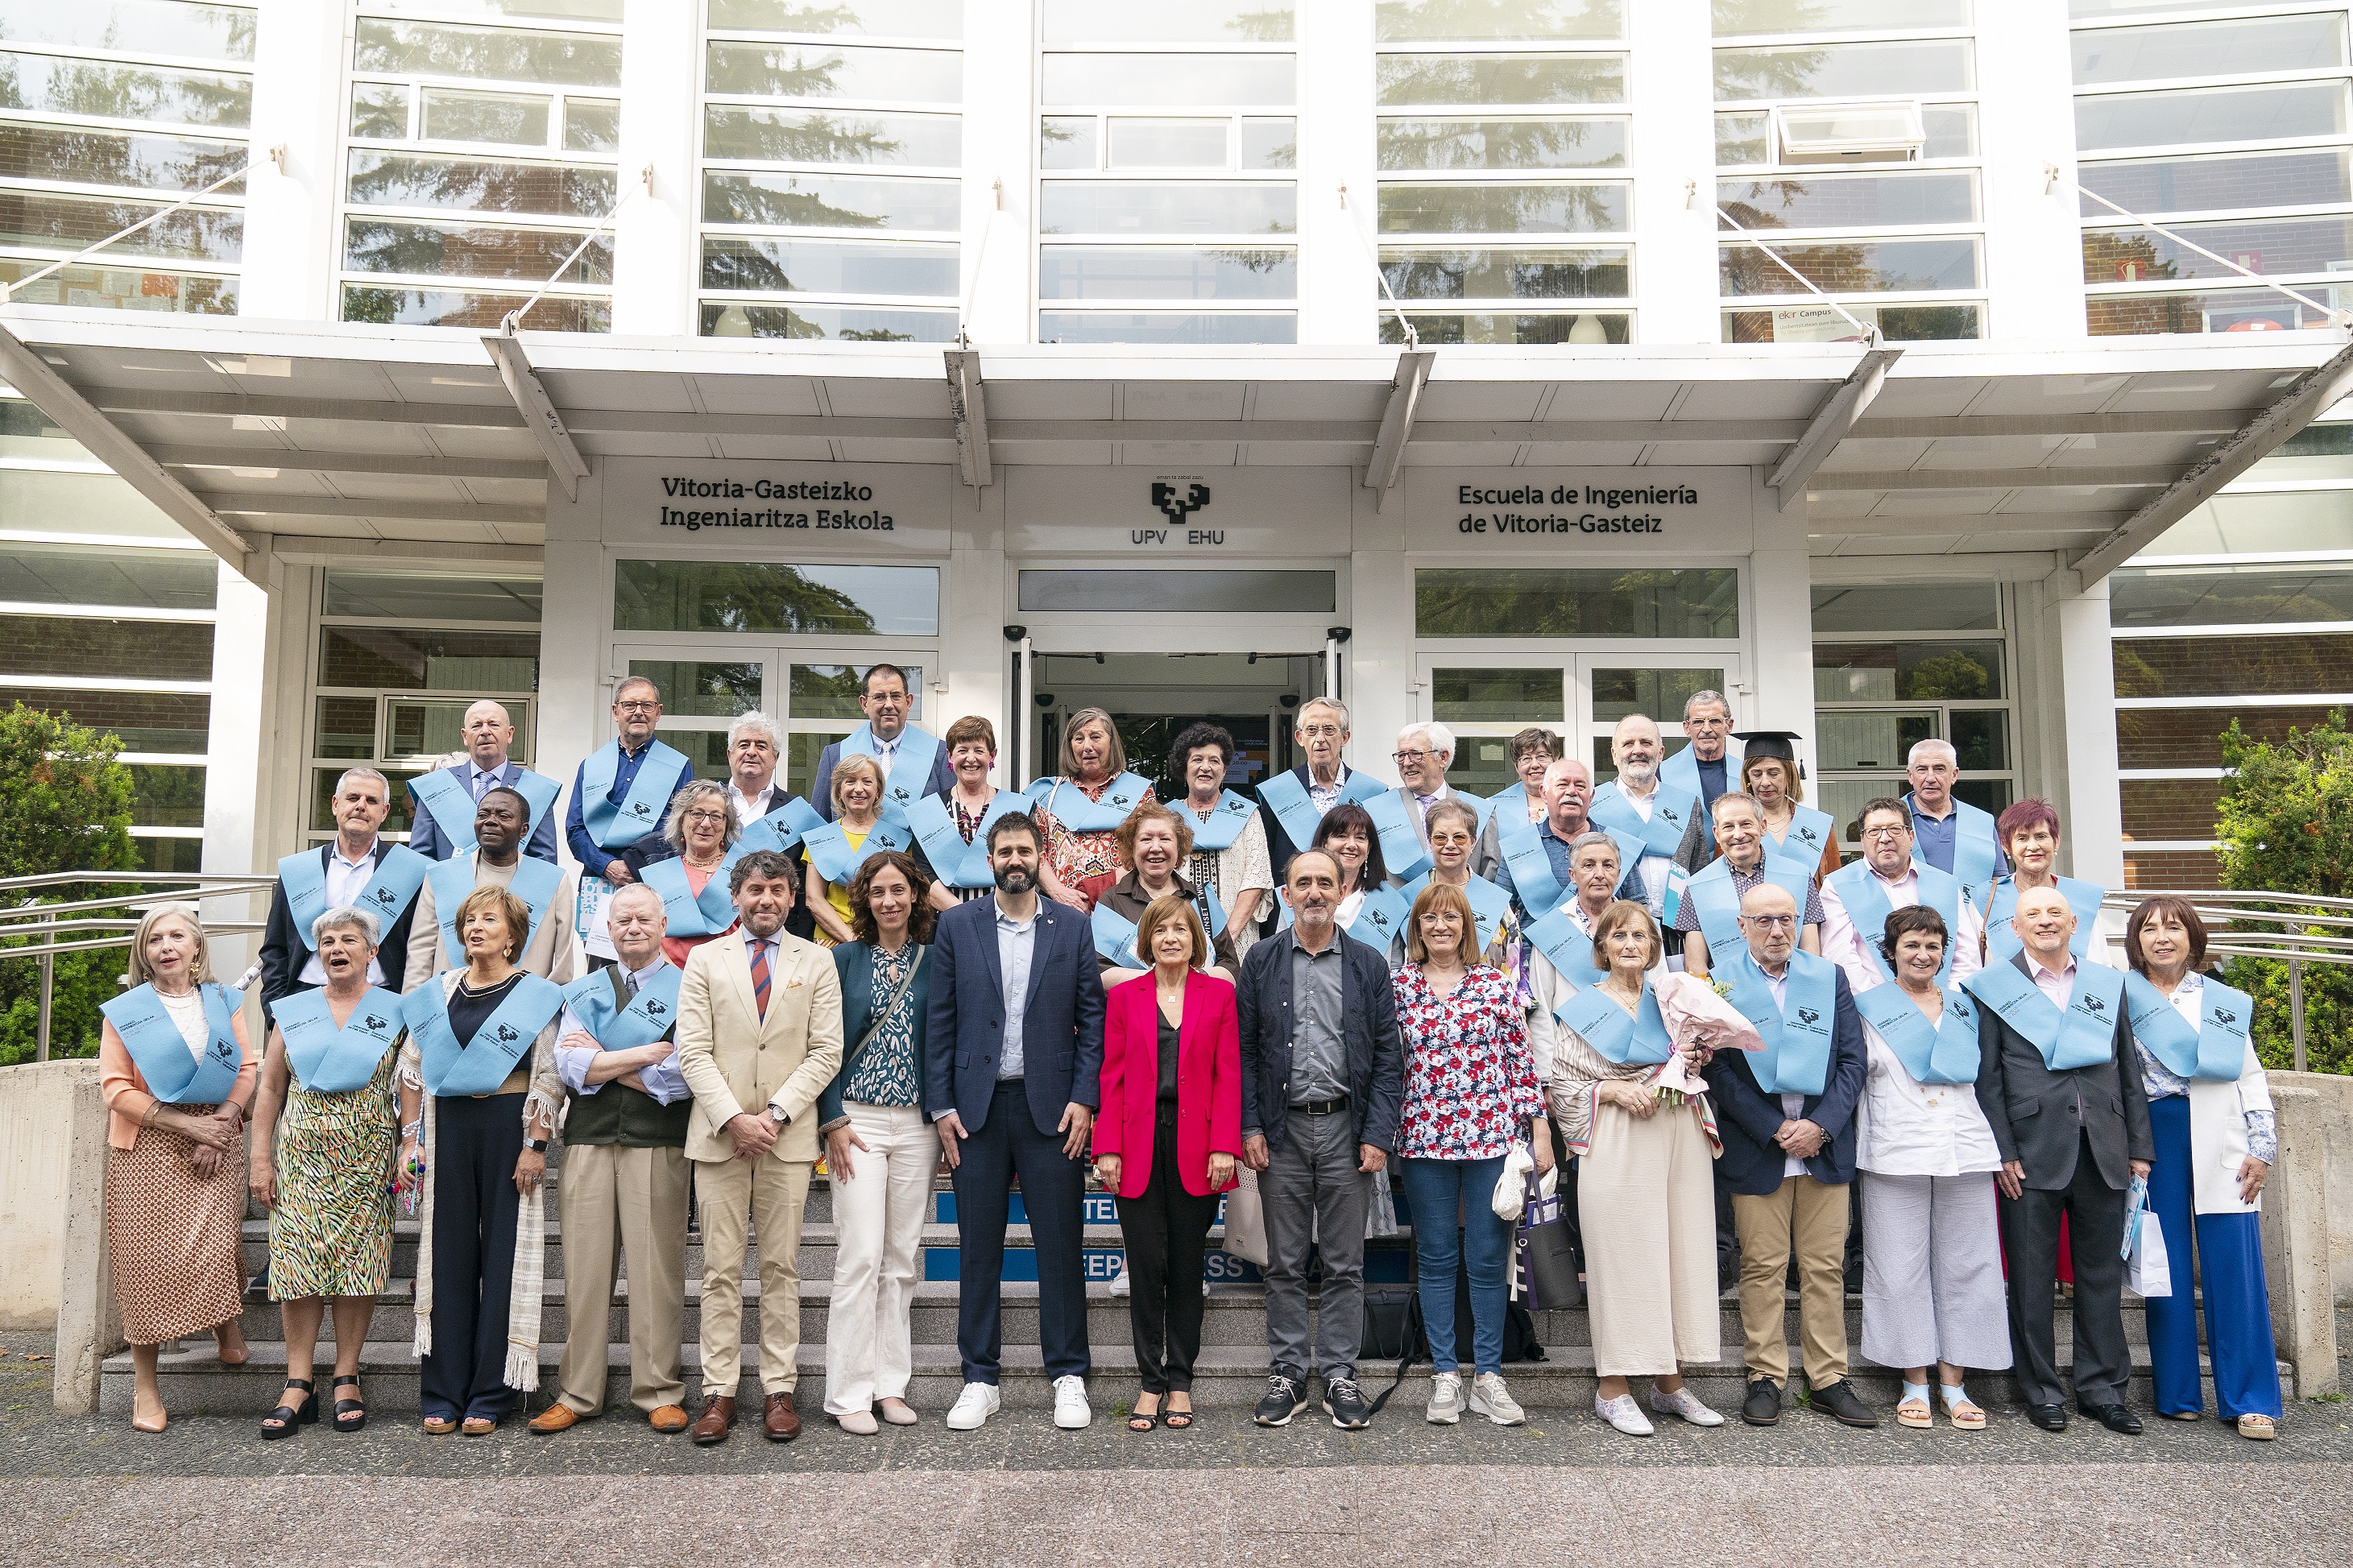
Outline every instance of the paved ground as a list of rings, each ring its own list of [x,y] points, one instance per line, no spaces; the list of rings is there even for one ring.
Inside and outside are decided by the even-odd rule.
[[[1618,1436],[1583,1411],[1537,1410],[1525,1429],[1427,1426],[1415,1379],[1369,1433],[1343,1435],[1323,1423],[1262,1432],[1240,1411],[1210,1410],[1190,1433],[1126,1434],[1104,1402],[1088,1432],[1057,1433],[1043,1412],[1008,1413],[970,1436],[927,1425],[855,1440],[819,1421],[788,1448],[744,1434],[703,1451],[617,1415],[547,1440],[511,1428],[486,1439],[427,1438],[407,1423],[344,1436],[314,1426],[290,1442],[261,1444],[247,1421],[182,1419],[160,1438],[133,1435],[121,1418],[58,1417],[51,1408],[43,1341],[0,1335],[0,1563],[1680,1563],[1736,1555],[1763,1563],[2250,1562],[2353,1562],[2353,1405],[2299,1403],[2273,1446],[2250,1445],[2217,1423],[2156,1422],[2137,1440],[2084,1425],[2053,1436],[2001,1410],[1987,1433],[1852,1432],[1803,1410],[1771,1429],[1669,1430],[1648,1441]],[[1491,1521],[1520,1519],[1525,1551],[1507,1546]]]

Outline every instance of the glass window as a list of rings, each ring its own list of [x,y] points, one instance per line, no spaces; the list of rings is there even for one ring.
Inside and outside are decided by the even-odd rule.
[[[257,13],[250,7],[192,3],[188,0],[79,0],[73,5],[58,5],[50,0],[0,0],[0,36],[16,40],[230,61],[250,61],[254,57]]]
[[[424,140],[481,142],[541,147],[547,145],[553,98],[542,95],[456,89],[427,89],[422,93],[421,134]]]
[[[1719,100],[1862,96],[1966,90],[1974,86],[1970,46],[1967,40],[1945,40],[1855,43],[1786,47],[1719,48],[1714,51],[1715,95]]]
[[[1039,232],[1045,234],[1197,234],[1200,233],[1283,234],[1296,232],[1297,188],[1290,183],[1253,183],[1101,181],[1048,183],[1040,192]]]
[[[706,107],[704,151],[707,158],[768,162],[955,167],[961,161],[959,116],[940,114],[797,110],[715,103]]]
[[[204,765],[135,763],[128,765],[133,786],[132,824],[139,826],[203,828],[206,772]]]
[[[1623,184],[1406,184],[1383,183],[1379,190],[1379,222],[1382,232],[1489,233],[1551,233],[1620,232],[1630,227],[1630,186]]]
[[[1719,259],[1719,289],[1724,296],[1792,294],[1801,289],[1787,270],[1792,268],[1818,288],[1831,293],[1972,289],[1979,285],[1978,239],[1966,237],[1860,242],[1777,242],[1771,247],[1778,260],[1755,245],[1736,243],[1723,247]]]
[[[114,64],[0,50],[0,107],[197,126],[246,127],[249,124],[252,86],[249,76]]]
[[[542,583],[538,577],[501,577],[488,575],[442,576],[330,567],[322,575],[322,615],[402,619],[438,618],[457,621],[489,621],[536,626],[541,619]]]
[[[705,87],[712,92],[798,99],[839,97],[923,102],[955,102],[960,100],[962,56],[959,51],[768,43],[712,41],[708,47]]]
[[[1672,715],[1680,715],[1691,697],[1704,690],[1720,690],[1725,682],[1721,667],[1680,668],[1593,668],[1589,673],[1594,721],[1612,724],[1631,715],[1668,716],[1662,728],[1672,728]]]
[[[1849,586],[1817,584],[1811,589],[1812,629],[1815,634],[1901,631],[1993,631],[2000,629],[2000,588],[1996,584],[1940,583],[1896,587],[1881,584]]]
[[[1375,9],[1376,38],[1383,43],[1438,40],[1497,41],[1573,39],[1616,39],[1625,36],[1620,0],[1491,0],[1485,4],[1464,5],[1458,0],[1378,0]]]
[[[956,299],[960,257],[955,245],[912,245],[834,239],[737,237],[710,234],[702,240],[702,286],[735,290],[841,292]]]
[[[1039,342],[1049,343],[1081,343],[1193,344],[1237,346],[1296,342],[1297,319],[1292,312],[1226,313],[1188,313],[1181,314],[1053,310],[1039,312]]]
[[[353,147],[349,153],[348,200],[355,205],[437,209],[473,210],[601,218],[617,198],[617,179],[613,168],[572,167],[415,153],[386,153]]]
[[[2151,216],[2205,209],[2236,209],[2257,204],[2250,195],[2259,196],[2261,205],[2315,205],[2353,200],[2353,151],[2338,147],[2229,154],[2122,160],[2083,163],[2078,177],[2083,187],[2134,212]],[[2086,195],[2082,199],[2082,216],[2094,220],[2116,216]]]
[[[2120,709],[2116,718],[2121,768],[2175,770],[2224,766],[2221,737],[2235,721],[2242,735],[2252,740],[2284,742],[2292,730],[2308,731],[2325,722],[2333,709],[2324,705],[2281,707]]]
[[[794,721],[841,719],[856,723],[865,719],[860,702],[871,664],[792,664],[788,670],[788,713]],[[923,666],[901,663],[913,703],[910,717],[920,721],[924,683]]]
[[[245,167],[248,153],[243,142],[16,123],[0,122],[0,177],[39,179],[185,192],[197,191]],[[241,183],[224,188],[241,195]]]
[[[1391,292],[1400,299],[1528,299],[1619,298],[1630,293],[1630,249],[1622,247],[1583,249],[1493,248],[1410,251],[1384,247],[1380,253],[1380,268]]]
[[[2111,575],[2111,622],[2116,627],[2184,626],[2353,621],[2353,566],[2248,566],[2127,567]]]
[[[1109,121],[1109,166],[1115,168],[1225,168],[1230,164],[1232,121],[1224,119],[1200,120],[1113,118]]]
[[[15,702],[120,737],[123,750],[132,752],[204,754],[208,747],[209,699],[205,695],[143,691],[62,690],[12,686],[0,691],[0,707]]]
[[[1293,8],[1276,0],[1182,0],[1134,7],[1106,6],[1094,0],[1043,0],[1040,37],[1047,44],[1149,42],[1157,43],[1286,43],[1294,37]]]
[[[1650,570],[1599,568],[1423,568],[1416,571],[1416,627],[1419,636],[1434,637],[1727,637],[1739,636],[1737,574],[1733,568]]]
[[[2317,489],[2278,493],[2225,493],[2206,503],[2143,550],[2144,555],[2211,555],[2239,553],[2306,553],[2320,551],[2353,551],[2353,490]]]
[[[1559,668],[1438,668],[1431,670],[1432,717],[1440,721],[1535,723],[1566,721],[1565,676]]]
[[[1053,106],[1100,104],[1122,108],[1163,105],[1191,107],[1215,105],[1287,107],[1295,102],[1295,58],[1289,55],[1245,54],[1087,54],[1050,53],[1044,56],[1041,102]]]
[[[1922,226],[1975,222],[1978,216],[1976,175],[1966,171],[1878,174],[1821,175],[1768,180],[1727,179],[1717,182],[1717,202],[1745,228],[1821,228],[1876,226]]]
[[[1240,167],[1248,170],[1275,170],[1297,167],[1297,119],[1291,117],[1243,117],[1240,121]]]
[[[629,660],[628,675],[651,679],[661,693],[666,717],[706,717],[734,718],[761,706],[765,663],[756,658],[743,661],[704,660]]]
[[[1815,696],[1817,702],[1986,700],[2004,699],[2001,642],[1904,642],[1875,644],[1816,644],[1814,648]]]
[[[1589,103],[1621,103],[1627,100],[1627,56],[1569,56],[1482,54],[1456,56],[1387,54],[1375,57],[1377,102],[1384,106]]]
[[[937,635],[939,572],[935,567],[787,565],[775,563],[625,560],[616,563],[615,622],[616,630],[766,632],[881,636]]]
[[[618,150],[619,106],[618,100],[569,98],[565,99],[563,146],[569,151],[611,153]]]
[[[185,610],[212,610],[216,601],[217,566],[210,552],[132,552],[98,547],[0,544],[0,601]]]
[[[1039,294],[1041,299],[1203,299],[1290,300],[1297,297],[1296,252],[1289,250],[1189,249],[1171,247],[1047,246],[1039,247]]]
[[[2353,636],[2316,635],[2291,637],[2251,634],[2246,637],[2204,637],[2183,638],[2117,637],[2114,646],[2116,691],[2120,699],[2337,695],[2353,692]]]
[[[1454,120],[1385,117],[1377,123],[1377,157],[1380,169],[1414,170],[1620,167],[1627,162],[1629,121],[1621,118],[1563,118],[1494,120]]]
[[[1114,612],[1182,614],[1327,614],[1336,605],[1336,574],[1326,572],[1278,570],[1020,570],[1017,589],[1021,611]]]
[[[726,303],[710,299],[701,305],[701,332],[706,336],[797,339],[812,341],[948,342],[956,337],[957,322],[955,311],[809,304],[788,307],[751,303]]]
[[[408,138],[412,89],[405,85],[360,82],[353,85],[348,133],[356,140],[404,141]]]
[[[402,273],[464,272],[478,276],[537,283],[562,271],[562,281],[597,284],[611,281],[613,247],[609,235],[588,236],[575,230],[499,228],[479,224],[433,224],[355,216],[347,218],[343,265],[353,271]]]
[[[159,214],[164,205],[70,196],[44,196],[0,187],[0,243],[72,251],[99,242]],[[165,216],[108,247],[111,253],[235,262],[241,254],[242,212],[189,206]]]
[[[1885,340],[1895,342],[1969,340],[1981,336],[1981,309],[1974,302],[1897,306],[1879,305],[1859,299],[1845,307],[1848,312],[1867,323],[1876,323]],[[1723,342],[1822,342],[1825,323],[1817,306],[1780,306],[1771,310],[1729,310],[1723,312]],[[1833,341],[1859,341],[1841,318]]]
[[[2348,130],[2347,84],[2341,80],[2189,89],[2079,98],[2075,104],[2077,146],[2084,152],[2114,147],[2158,146],[2337,135]]]
[[[1632,314],[1621,311],[1534,314],[1472,313],[1439,315],[1409,310],[1419,341],[1427,345],[1488,343],[1526,345],[1621,343],[1630,342]],[[1401,343],[1404,338],[1391,313],[1379,317],[1380,342],[1388,344]]]
[[[2221,781],[2213,779],[2184,780],[2122,780],[2119,785],[2125,838],[2150,840],[2203,840],[2214,838]]]
[[[922,37],[960,37],[964,16],[963,0],[709,0],[709,26],[714,30],[767,31]]]
[[[315,700],[312,754],[317,757],[364,761],[376,754],[377,702],[372,698],[320,696]]]
[[[1967,27],[1971,21],[1970,0],[1712,0],[1713,30],[1715,37],[1796,33]]]
[[[593,34],[400,21],[364,17],[355,22],[353,66],[359,71],[614,88],[620,86],[621,43],[617,37]]]
[[[2353,479],[2353,424],[2313,425],[2281,445],[2272,456],[2258,462],[2246,477],[2252,480],[2263,481]]]
[[[893,177],[776,173],[712,171],[704,174],[704,218],[705,222],[794,226],[955,231],[960,226],[961,186],[955,181]]]
[[[527,633],[445,630],[428,627],[332,626],[322,627],[318,679],[321,686],[525,693],[537,690],[539,639],[536,630]]]
[[[2072,35],[2073,81],[2081,85],[2211,76],[2321,69],[2347,64],[2345,20],[2342,13],[2236,18],[2223,21],[2125,28],[2078,30]]]
[[[2248,269],[2270,275],[2335,272],[2338,262],[2353,254],[2353,215],[2179,225],[2175,230],[2193,244],[2231,258]],[[2240,273],[2150,229],[2130,227],[2086,229],[2083,237],[2084,277],[2087,283],[2155,279],[2236,279]]]
[[[374,288],[348,284],[344,287],[343,319],[349,321],[477,329],[499,328],[508,314],[523,307],[532,298],[524,292],[490,293],[460,289],[410,288]],[[611,326],[609,301],[550,296],[541,299],[533,308],[530,323],[533,330],[606,333]]]
[[[134,538],[184,542],[186,534],[119,476],[0,468],[0,517],[37,521],[36,526],[42,532]]]
[[[2195,334],[2207,332],[2316,329],[2332,324],[2326,314],[2266,289],[2245,289],[2221,292],[2093,294],[2086,300],[2088,331],[2093,335]],[[2295,542],[2265,547],[2274,549],[2297,549]],[[2272,498],[2232,497],[2233,501]],[[2328,510],[2335,510],[2334,502],[2323,502]]]
[[[1098,120],[1092,116],[1048,116],[1042,118],[1040,167],[1050,170],[1092,169],[1099,167],[1098,139]]]
[[[1913,744],[1920,741],[1938,738],[1936,711],[1924,709],[1916,710],[1825,711],[1817,716],[1820,731],[1820,764],[1825,770],[1883,769],[1901,774]],[[1905,788],[1899,778],[1891,793],[1900,795]]]
[[[418,760],[420,763],[466,749],[462,731],[465,713],[480,699],[469,696],[444,697],[396,697],[385,700],[385,753],[392,757]],[[533,704],[517,697],[503,704],[517,731],[511,754],[527,764],[532,755]]]
[[[139,679],[177,681],[210,681],[214,628],[210,623],[142,621],[126,618],[11,615],[0,616],[0,668],[15,675]]]

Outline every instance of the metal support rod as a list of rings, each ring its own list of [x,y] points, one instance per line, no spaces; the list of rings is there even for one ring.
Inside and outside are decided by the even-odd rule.
[[[1025,789],[1030,781],[1029,770],[1031,759],[1034,720],[1034,657],[1031,639],[1025,635],[1017,645],[1017,656],[1019,661],[1018,685],[1018,717],[1017,721],[1018,740],[1015,761],[1013,787],[1017,790]]]
[[[1409,318],[1406,316],[1378,261],[1377,248],[1356,221],[1352,211],[1347,224],[1366,252],[1377,279],[1398,323],[1405,343],[1409,349],[1419,349],[1418,334]],[[1348,188],[1343,184],[1337,192],[1342,208],[1349,211]]]
[[[11,302],[14,292],[85,259],[236,182],[241,180],[266,162],[283,169],[288,148],[282,143],[270,147],[261,157],[249,161],[244,167],[116,232],[90,245],[69,258],[51,264],[15,282],[0,282],[0,304]]]
[[[1765,241],[1757,237],[1721,206],[1711,203],[1712,208],[1717,217],[1746,238],[1746,242],[1761,251],[1778,267],[1861,331],[1866,342],[1876,347],[1882,340],[1880,329],[1874,324],[1866,324],[1826,293]],[[1695,193],[1695,182],[1687,184],[1687,194]]]
[[[2294,1049],[2293,1059],[2294,1071],[2306,1071],[2306,1054],[2303,979],[2300,959],[2291,958],[2288,962]]]
[[[54,954],[45,952],[39,960],[41,977],[37,1038],[36,1062],[47,1062],[50,1058],[54,981]]]
[[[1327,637],[1324,645],[1324,677],[1323,693],[1324,697],[1335,701],[1340,700],[1339,642],[1337,638]]]
[[[2057,184],[2066,184],[2069,188],[2146,229],[2162,236],[2183,247],[2231,269],[2324,315],[2332,325],[2342,327],[2353,325],[2353,315],[2279,283],[2141,216],[2065,177],[2055,164],[2045,164],[2046,195]]]
[[[639,183],[623,193],[613,205],[582,238],[558,267],[519,308],[507,313],[501,321],[501,331],[512,337],[518,331],[523,317],[574,265],[600,234],[611,227],[619,211],[640,192],[650,193],[653,182],[653,166],[648,163],[641,171]]]

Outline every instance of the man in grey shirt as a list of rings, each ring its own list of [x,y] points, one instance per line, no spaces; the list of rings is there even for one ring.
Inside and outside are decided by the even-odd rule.
[[[1340,898],[1338,866],[1326,852],[1312,849],[1294,855],[1285,870],[1282,895],[1293,912],[1293,925],[1250,948],[1237,986],[1241,1057],[1243,1161],[1258,1176],[1269,1247],[1265,1276],[1271,1375],[1254,1416],[1260,1426],[1285,1426],[1305,1405],[1311,1352],[1306,1277],[1311,1253],[1320,1251],[1324,1267],[1314,1354],[1326,1382],[1324,1408],[1344,1430],[1363,1427],[1372,1414],[1355,1379],[1362,1331],[1364,1240],[1372,1180],[1383,1180],[1400,1111],[1402,1065],[1392,985],[1384,954],[1340,931],[1333,919]]]

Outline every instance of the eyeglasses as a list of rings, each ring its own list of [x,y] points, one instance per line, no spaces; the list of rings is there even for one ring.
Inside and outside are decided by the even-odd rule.
[[[715,823],[724,826],[729,820],[729,815],[712,811],[691,811],[685,814],[684,820],[688,822]]]
[[[1345,731],[1336,724],[1325,723],[1322,724],[1304,724],[1298,727],[1300,734],[1311,738],[1329,739],[1340,737]]]
[[[1401,763],[1410,761],[1425,760],[1436,754],[1426,750],[1395,752],[1391,753],[1391,761]]]
[[[659,713],[661,704],[658,701],[638,700],[616,701],[614,705],[616,711],[626,713]]]
[[[1753,925],[1765,930],[1782,930],[1794,928],[1798,922],[1798,916],[1794,913],[1751,916],[1744,915],[1739,917],[1743,923]]]
[[[1912,830],[1904,825],[1883,825],[1862,829],[1861,837],[1866,840],[1901,838]]]

